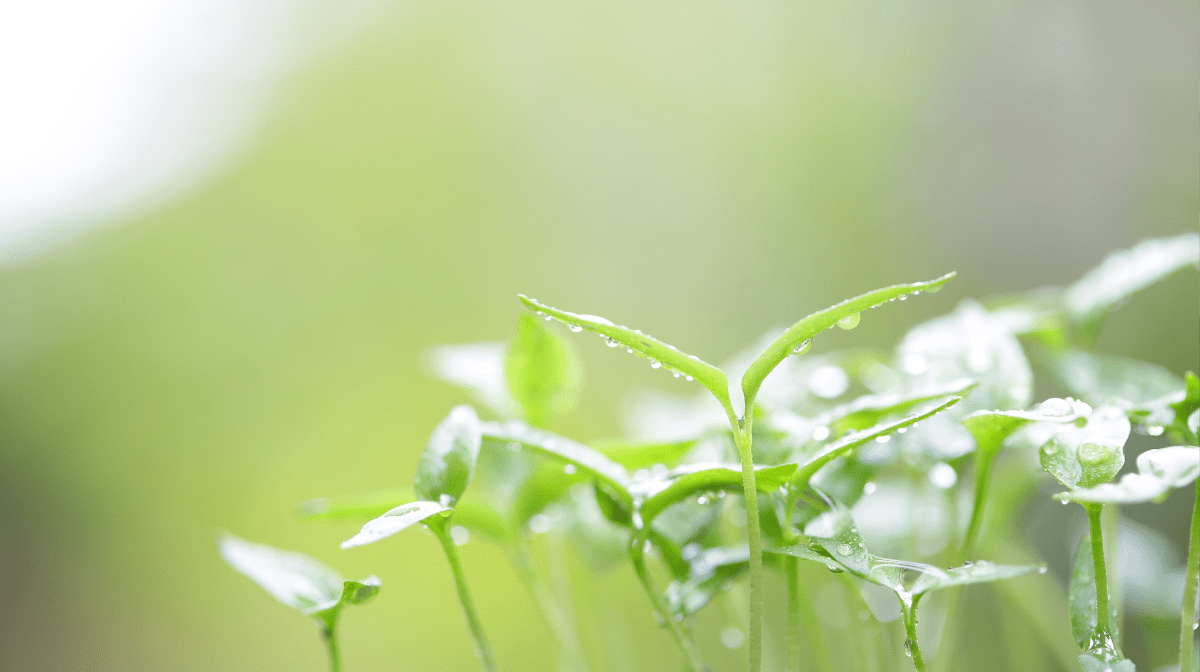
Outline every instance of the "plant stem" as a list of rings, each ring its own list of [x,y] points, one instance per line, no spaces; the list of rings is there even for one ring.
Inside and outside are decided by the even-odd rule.
[[[751,418],[752,411],[749,407],[745,414],[745,430],[735,429],[734,437],[740,454],[743,480],[744,502],[747,519],[747,532],[749,547],[750,616],[748,639],[749,659],[748,672],[759,672],[761,668],[762,647],[763,593],[762,548],[756,483],[753,464]]]
[[[971,517],[957,564],[967,559],[972,552],[977,541],[981,529],[990,480],[990,473],[994,455],[977,455],[975,474],[975,495]]]
[[[642,540],[636,536],[630,550],[630,558],[635,571],[646,593],[656,612],[665,623],[683,654],[687,668],[693,672],[706,672],[708,668],[691,641],[683,631],[681,625],[673,616],[664,601],[660,591],[655,585],[647,570],[641,548]]]
[[[919,647],[916,629],[916,618],[918,597],[913,598],[910,606],[901,600],[904,624],[907,638],[905,643],[906,651],[911,657],[917,672],[926,672],[925,664]]]
[[[342,666],[339,648],[337,639],[335,623],[328,623],[322,630],[323,637],[326,643],[330,659],[330,666],[331,672],[341,672]]]
[[[460,603],[465,616],[474,642],[476,655],[479,659],[484,672],[497,672],[498,668],[495,663],[492,651],[483,630],[482,624],[478,617],[456,549],[448,528],[449,519],[439,516],[427,519],[428,526],[436,535],[440,541],[455,579]]]
[[[590,668],[575,629],[573,621],[558,600],[553,597],[548,589],[535,572],[527,551],[517,542],[513,551],[513,563],[522,582],[533,597],[544,619],[556,638],[562,651],[576,672],[589,672]]]
[[[786,576],[787,588],[787,651],[786,668],[788,672],[799,672],[801,661],[800,628],[799,582],[798,571],[798,558],[789,555],[784,557],[784,572]]]
[[[1097,629],[1106,636],[1111,636],[1108,595],[1108,586],[1101,519],[1102,505],[1085,505],[1089,522],[1097,600]]]
[[[1180,657],[1180,672],[1190,672],[1194,653],[1195,625],[1198,619],[1196,598],[1200,573],[1200,480],[1195,487],[1195,499],[1192,518],[1184,593],[1181,610]]]

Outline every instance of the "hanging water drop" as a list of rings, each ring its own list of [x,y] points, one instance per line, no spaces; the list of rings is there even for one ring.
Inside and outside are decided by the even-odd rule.
[[[563,473],[568,475],[572,475],[576,473],[577,469],[576,465],[572,464],[565,464],[562,468]]]
[[[691,382],[695,380],[693,376],[689,375],[686,375],[685,378],[686,381]]]
[[[921,290],[915,290],[912,292],[912,296],[916,296],[920,294],[921,292]]]
[[[811,348],[812,340],[811,338],[805,340],[793,348],[791,355],[801,355],[807,352]]]
[[[575,324],[567,324],[568,328],[571,332],[576,333],[580,333],[583,329],[582,325]]]
[[[673,377],[677,379],[681,377],[682,374],[678,372],[673,372]]]
[[[906,638],[904,645],[904,650],[907,657],[912,658],[912,652],[913,643],[911,638]]]
[[[630,354],[634,354],[634,352],[633,348],[629,347],[627,347],[627,352]]]
[[[657,361],[658,360],[651,359],[650,364],[651,368],[654,369],[658,369],[662,367],[662,366],[661,362]]]
[[[838,320],[836,323],[838,327],[844,330],[850,330],[858,326],[861,320],[861,313],[854,313]]]
[[[1151,426],[1146,429],[1148,436],[1159,436],[1163,434],[1164,430],[1163,426]]]
[[[884,435],[876,438],[875,441],[882,444],[887,443],[891,440],[890,435]]]
[[[706,496],[702,495],[697,498],[697,503],[701,505],[705,505],[709,503],[709,498]]]
[[[550,315],[545,315],[544,319],[547,321],[550,321],[554,318]]]
[[[605,337],[605,340],[607,347],[614,348],[620,345],[618,341],[614,339],[609,337]]]
[[[900,301],[906,301],[907,299],[907,295],[902,295],[898,297]]]

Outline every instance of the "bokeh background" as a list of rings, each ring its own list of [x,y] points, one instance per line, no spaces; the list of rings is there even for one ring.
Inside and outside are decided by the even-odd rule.
[[[421,357],[433,345],[509,338],[519,313],[517,292],[638,327],[717,362],[771,328],[871,287],[960,272],[938,296],[884,312],[821,347],[894,344],[911,324],[951,310],[959,299],[1071,282],[1114,250],[1150,236],[1197,230],[1200,10],[1190,1],[838,2],[488,2],[191,2],[167,9],[150,3],[33,3],[0,11],[4,95],[0,148],[0,670],[323,670],[326,661],[313,627],[224,566],[214,549],[215,529],[312,554],[353,577],[377,572],[386,582],[378,600],[343,619],[348,670],[475,670],[440,548],[419,534],[351,552],[336,549],[355,524],[303,524],[294,514],[298,501],[408,483],[429,430],[463,394],[427,375]],[[1142,294],[1111,318],[1098,347],[1182,371],[1200,369],[1197,277],[1186,272]],[[482,614],[506,670],[555,670],[555,646],[500,553],[482,542],[462,548]],[[584,642],[613,669],[668,670],[676,656],[624,568],[577,586],[596,621]],[[591,340],[579,344],[589,375],[582,406],[555,429],[584,440],[618,433],[620,401],[633,391],[680,385],[631,357],[617,357]],[[1179,548],[1185,535],[1187,500],[1125,511]],[[1032,541],[1060,573],[1080,530],[1054,511]],[[1130,653],[1150,662],[1174,635],[1131,634]],[[979,670],[1017,669],[1011,659],[979,642]],[[736,670],[737,653],[713,661]]]

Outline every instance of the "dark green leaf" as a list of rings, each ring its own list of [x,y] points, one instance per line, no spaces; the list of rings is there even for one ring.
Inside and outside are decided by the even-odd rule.
[[[415,524],[433,516],[444,513],[448,515],[454,510],[437,502],[423,501],[417,501],[397,507],[366,523],[358,534],[341,544],[341,548],[346,549],[375,542],[392,535]]]
[[[699,463],[674,470],[661,479],[653,478],[634,484],[641,492],[646,492],[647,496],[640,509],[643,522],[648,525],[658,514],[671,505],[698,493],[724,491],[739,493],[743,490],[742,473],[738,465]],[[771,492],[787,482],[797,467],[794,463],[776,466],[755,468],[756,485],[760,492]]]
[[[1137,457],[1138,473],[1125,474],[1118,483],[1104,483],[1091,487],[1056,494],[1055,498],[1064,501],[1073,501],[1081,503],[1116,504],[1163,501],[1172,489],[1183,487],[1195,480],[1200,472],[1200,448],[1189,446],[1176,446],[1146,451]]]
[[[762,354],[751,364],[742,378],[743,397],[747,405],[751,405],[765,378],[790,355],[802,353],[815,335],[863,311],[893,300],[922,292],[934,293],[956,274],[950,273],[931,281],[897,285],[868,292],[807,316],[796,323],[770,344]]]
[[[414,492],[422,500],[438,502],[447,507],[452,507],[462,495],[470,481],[477,461],[481,444],[480,421],[471,407],[463,405],[454,408],[446,419],[437,426],[430,437],[417,468],[414,484]]]
[[[727,379],[722,371],[692,355],[688,355],[671,346],[638,331],[619,326],[604,318],[590,315],[581,315],[552,308],[523,295],[518,295],[522,302],[529,308],[566,324],[573,330],[585,330],[599,334],[613,347],[623,347],[633,354],[650,359],[652,366],[676,373],[688,379],[698,381],[713,394],[726,410],[731,413]]]
[[[521,315],[517,332],[507,351],[504,370],[508,391],[524,410],[527,421],[534,426],[544,426],[550,416],[566,414],[576,407],[583,381],[582,365],[572,345],[540,324],[532,315]]]

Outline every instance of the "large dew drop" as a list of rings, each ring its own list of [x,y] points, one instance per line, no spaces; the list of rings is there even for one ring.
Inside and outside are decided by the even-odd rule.
[[[858,326],[861,320],[861,313],[854,313],[838,320],[836,324],[838,327],[844,330],[850,330]]]
[[[801,355],[807,352],[811,348],[812,342],[812,338],[807,339],[793,348],[791,355]]]

